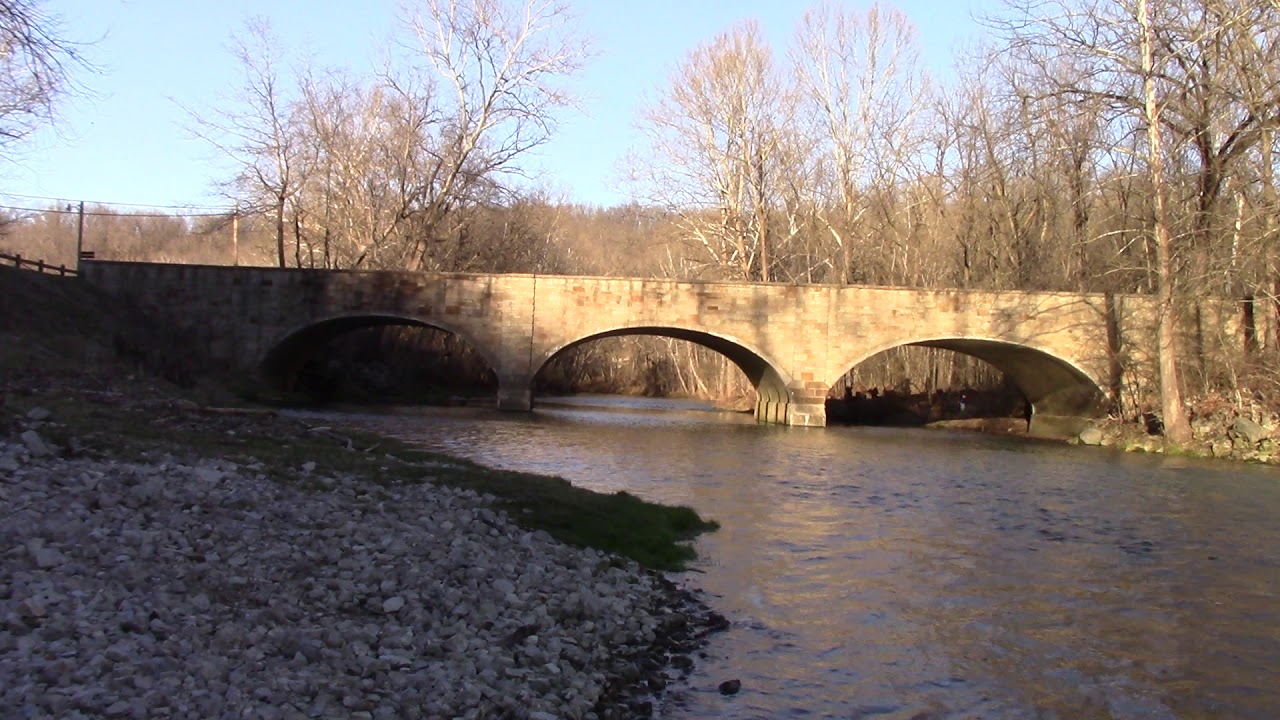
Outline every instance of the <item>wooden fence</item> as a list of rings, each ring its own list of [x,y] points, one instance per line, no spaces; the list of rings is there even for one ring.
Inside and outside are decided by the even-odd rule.
[[[32,269],[41,273],[55,273],[61,276],[76,276],[78,271],[74,268],[68,268],[64,265],[59,265],[55,266],[47,263],[43,260],[31,260],[23,258],[21,255],[11,255],[0,253],[0,263],[7,264],[11,263],[14,267]]]

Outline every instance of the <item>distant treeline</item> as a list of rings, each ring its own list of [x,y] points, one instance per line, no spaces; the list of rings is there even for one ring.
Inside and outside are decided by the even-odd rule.
[[[1013,5],[992,27],[988,49],[959,58],[957,79],[939,84],[920,69],[915,32],[905,15],[883,4],[865,12],[827,3],[810,10],[786,50],[772,48],[753,21],[734,25],[689,53],[637,119],[643,142],[620,170],[634,203],[609,209],[575,205],[511,179],[525,153],[546,139],[564,98],[547,90],[572,77],[581,61],[570,24],[519,48],[508,43],[510,23],[546,21],[536,14],[442,18],[492,42],[486,55],[462,63],[423,36],[421,50],[438,72],[464,79],[478,67],[539,67],[546,73],[487,84],[457,83],[459,96],[432,95],[414,63],[370,78],[297,66],[285,83],[268,27],[252,26],[236,47],[246,71],[245,104],[221,109],[222,127],[257,129],[256,141],[232,148],[241,169],[223,184],[242,210],[204,217],[155,217],[94,207],[85,221],[84,244],[104,258],[316,267],[537,273],[1154,294],[1162,306],[1159,396],[1129,397],[1119,411],[1180,413],[1182,394],[1272,401],[1280,390],[1280,203],[1276,180],[1280,143],[1280,5],[1256,0],[1170,0],[1149,16],[1145,4],[1055,1]],[[540,381],[560,388],[683,394],[729,399],[751,394],[740,373],[709,351],[665,338],[625,338],[581,345],[548,367]],[[1005,387],[1003,378],[980,361],[931,348],[890,350],[855,369],[832,390],[881,388],[906,393]],[[74,261],[76,217],[59,211],[9,216],[0,247],[57,263]],[[1196,321],[1194,300],[1206,296],[1239,303],[1237,330]],[[379,347],[426,347],[408,334],[383,330]]]

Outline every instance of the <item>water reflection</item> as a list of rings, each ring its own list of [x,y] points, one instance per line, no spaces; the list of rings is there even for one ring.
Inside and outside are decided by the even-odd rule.
[[[667,401],[626,401],[628,412],[613,412],[609,400],[543,407],[531,415],[502,415],[472,408],[360,419],[382,431],[495,466],[561,475],[579,484],[693,506],[722,523],[722,530],[700,540],[703,574],[688,574],[735,623],[732,631],[716,638],[683,700],[666,715],[678,718],[1273,718],[1280,709],[1280,602],[1280,568],[1273,550],[1279,540],[1280,486],[1272,469],[1084,449],[974,435],[895,429],[792,429],[757,425],[748,417]],[[715,690],[720,680],[741,677],[744,691],[726,699]]]

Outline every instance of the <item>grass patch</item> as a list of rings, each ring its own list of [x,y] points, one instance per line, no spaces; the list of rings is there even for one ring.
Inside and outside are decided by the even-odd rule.
[[[625,492],[605,494],[577,487],[561,478],[498,470],[471,465],[439,476],[442,483],[496,496],[521,526],[543,530],[560,540],[575,545],[593,547],[630,558],[648,567],[665,570],[683,569],[696,555],[687,542],[701,533],[717,529],[717,522],[703,520],[692,508],[651,503]]]
[[[163,400],[135,406],[112,394],[76,397],[63,393],[36,393],[10,399],[10,409],[22,413],[37,405],[52,411],[54,423],[40,430],[54,444],[93,456],[142,461],[160,456],[222,458],[246,465],[258,463],[263,473],[275,480],[322,492],[319,477],[342,473],[384,485],[427,482],[492,495],[520,527],[545,531],[562,542],[618,554],[657,570],[680,570],[697,555],[688,541],[719,526],[703,519],[692,508],[651,503],[624,492],[608,494],[577,487],[562,478],[495,469],[461,459],[415,448],[401,441],[365,432],[308,427],[304,422],[266,412],[220,415],[174,406]],[[301,472],[304,463],[316,463],[312,473]]]

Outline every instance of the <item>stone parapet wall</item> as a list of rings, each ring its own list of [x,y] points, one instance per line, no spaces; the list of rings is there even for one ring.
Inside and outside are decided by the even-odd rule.
[[[548,360],[568,347],[597,338],[631,334],[660,335],[693,341],[723,353],[742,368],[761,393],[758,416],[763,421],[805,425],[825,425],[822,403],[830,386],[855,365],[881,351],[906,344],[920,344],[973,354],[1003,369],[1022,388],[1037,411],[1054,416],[1096,415],[1104,389],[1117,384],[1116,372],[1131,386],[1145,377],[1154,320],[1152,305],[1146,298],[1057,293],[991,292],[840,286],[694,282],[655,279],[341,271],[201,266],[85,261],[83,279],[185,330],[213,359],[246,369],[270,367],[288,373],[287,359],[315,349],[335,335],[366,324],[407,323],[435,327],[461,336],[489,361],[500,381],[499,406],[526,410],[532,402],[532,379]]]

